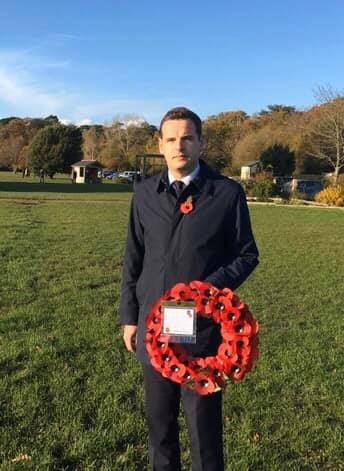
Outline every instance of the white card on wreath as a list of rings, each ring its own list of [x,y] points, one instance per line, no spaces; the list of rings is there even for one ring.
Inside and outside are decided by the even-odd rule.
[[[162,333],[163,335],[182,336],[187,336],[192,337],[196,335],[195,308],[188,306],[163,306],[163,326]]]

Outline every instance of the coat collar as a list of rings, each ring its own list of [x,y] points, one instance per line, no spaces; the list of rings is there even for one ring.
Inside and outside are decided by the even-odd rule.
[[[213,195],[214,185],[214,180],[222,177],[208,166],[204,161],[200,159],[199,161],[200,167],[200,171],[198,176],[190,182],[190,187],[196,187],[196,190],[201,193],[206,192]],[[156,191],[159,193],[167,191],[169,187],[168,171],[165,168],[161,173],[157,175],[156,187]]]

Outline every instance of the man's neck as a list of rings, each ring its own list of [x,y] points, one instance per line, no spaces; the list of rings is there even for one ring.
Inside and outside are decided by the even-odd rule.
[[[175,171],[173,171],[169,169],[170,174],[177,180],[181,180],[189,175],[199,166],[199,162],[197,162],[192,169],[182,169]]]

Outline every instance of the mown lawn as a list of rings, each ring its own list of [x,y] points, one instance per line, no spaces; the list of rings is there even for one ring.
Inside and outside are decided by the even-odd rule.
[[[57,201],[66,196],[57,192],[53,202],[39,191],[39,198],[30,198],[30,193],[14,201],[2,199],[7,192],[0,186],[0,470],[110,470],[139,471],[148,469],[140,369],[134,358],[124,351],[116,317],[120,285],[122,259],[130,194],[112,191],[107,202],[94,191],[94,201],[90,205],[90,193],[69,194],[68,201]],[[260,321],[261,354],[256,368],[240,383],[228,387],[224,394],[226,470],[344,470],[344,355],[344,326],[343,315],[344,293],[344,212],[339,210],[262,206],[251,206],[252,220],[261,255],[261,264],[239,293]],[[190,466],[185,428],[182,435],[185,470]]]
[[[40,183],[39,177],[34,175],[24,178],[19,174],[15,174],[12,172],[0,172],[0,200],[15,199],[22,199],[39,201],[52,200],[85,201],[86,199],[90,202],[95,201],[114,201],[119,194],[124,193],[129,193],[132,189],[132,185],[128,184],[116,184],[111,180],[103,179],[102,183],[85,185],[81,184],[72,184],[71,179],[66,174],[56,174],[53,179],[45,178],[44,183]]]

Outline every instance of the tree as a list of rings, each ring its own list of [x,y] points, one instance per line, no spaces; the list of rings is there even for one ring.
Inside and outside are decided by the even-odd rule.
[[[104,132],[103,126],[97,125],[93,126],[87,126],[82,129],[83,143],[83,153],[85,159],[95,160],[99,158],[101,151],[105,141]]]
[[[238,169],[243,165],[247,164],[247,163],[259,160],[262,153],[268,147],[274,143],[271,140],[271,133],[267,129],[267,125],[266,127],[259,129],[256,131],[250,131],[237,142],[233,150],[233,159],[232,164],[233,168]]]
[[[326,163],[333,171],[334,176],[333,183],[336,184],[341,170],[344,166],[344,94],[339,92],[332,87],[328,85],[326,86],[319,86],[315,94],[318,101],[318,106],[312,109],[312,113],[310,114],[307,126],[309,139],[309,144],[307,152],[312,156]]]
[[[18,160],[19,166],[22,170],[28,167],[28,155],[29,145],[26,145],[21,149]]]
[[[2,126],[6,126],[9,122],[13,120],[17,120],[21,118],[17,117],[6,117],[8,118],[4,118],[0,119],[0,127]]]
[[[5,125],[1,126],[0,131],[0,164],[5,167],[11,168],[15,173],[21,165],[20,160],[21,151],[28,141],[28,135],[25,121],[18,118],[8,120]]]
[[[273,105],[269,105],[267,106],[267,110],[261,110],[259,114],[260,116],[269,115],[277,118],[278,115],[282,116],[286,117],[285,116],[290,114],[296,112],[296,110],[294,106],[287,106],[279,104],[275,104]]]
[[[153,134],[148,139],[145,146],[145,153],[158,154],[159,152],[159,131],[156,129]]]
[[[82,137],[81,132],[76,126],[66,126],[59,124],[55,124],[41,129],[36,135],[32,141],[29,148],[29,164],[36,174],[42,168],[52,179],[56,172],[70,172],[70,165],[81,159],[82,153]]]
[[[57,116],[55,115],[50,115],[43,119],[48,122],[48,124],[52,125],[53,124],[59,124],[59,120]]]
[[[243,124],[247,117],[246,113],[242,111],[232,111],[218,114],[218,115],[207,118],[203,125],[203,142],[204,140],[203,152],[205,160],[214,166],[217,170],[221,171],[226,167],[232,167],[233,149],[238,141],[243,134]]]
[[[145,120],[135,117],[127,116],[122,120],[116,119],[111,126],[105,127],[105,134],[106,142],[101,154],[101,163],[111,162],[111,167],[119,169],[127,169],[135,167],[136,155],[145,153],[147,145],[149,145],[156,132],[156,127],[148,124]]]
[[[269,147],[261,153],[260,160],[264,170],[272,168],[274,175],[280,175],[282,176],[291,175],[295,168],[295,158],[294,153],[290,151],[289,147],[279,144],[275,144]]]
[[[249,162],[260,160],[263,153],[267,151],[270,154],[275,145],[279,151],[285,148],[294,155],[296,169],[298,173],[303,173],[312,169],[316,170],[314,164],[305,151],[305,134],[302,127],[303,117],[304,112],[296,111],[294,107],[281,105],[268,105],[268,110],[264,110],[258,115],[254,115],[245,121],[244,125],[247,127],[247,131],[244,135],[237,143],[233,151],[233,167],[238,168]]]

